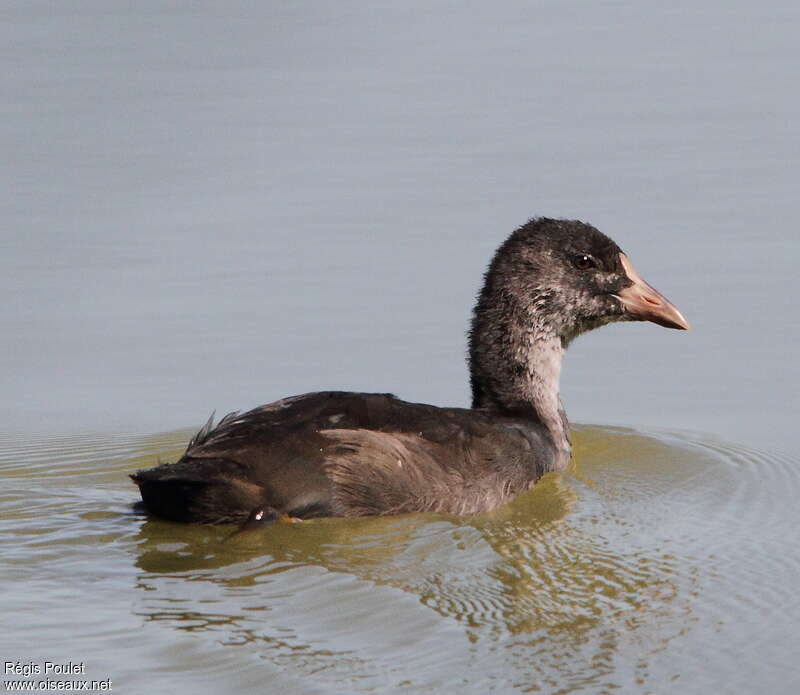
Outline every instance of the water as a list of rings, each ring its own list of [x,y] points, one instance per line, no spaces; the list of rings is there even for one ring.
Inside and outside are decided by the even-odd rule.
[[[142,518],[130,509],[131,489],[123,474],[178,453],[185,431],[146,438],[60,439],[21,449],[5,446],[2,539],[4,586],[0,608],[15,637],[4,648],[5,659],[84,661],[91,677],[112,679],[123,692],[240,691],[261,683],[288,693],[395,692],[666,692],[750,692],[757,687],[785,693],[798,677],[791,636],[798,616],[792,592],[800,558],[794,538],[797,518],[773,503],[777,495],[793,500],[800,490],[795,463],[700,436],[584,426],[576,429],[576,463],[563,475],[550,475],[531,491],[495,513],[467,519],[426,515],[350,520],[336,519],[281,525],[229,540],[230,528],[186,526]],[[742,667],[741,655],[755,649],[763,656]]]
[[[121,692],[212,692],[267,687],[288,693],[397,692],[796,692],[800,679],[793,648],[799,615],[791,591],[800,561],[796,547],[800,384],[796,207],[797,136],[796,49],[800,10],[789,2],[630,3],[303,3],[275,9],[257,4],[107,3],[6,2],[0,24],[3,94],[0,128],[0,509],[0,658],[25,661],[86,661],[86,678],[110,678]],[[328,388],[395,392],[403,398],[445,405],[468,404],[464,332],[481,274],[494,248],[516,226],[535,214],[581,218],[596,224],[624,248],[641,274],[679,307],[694,326],[689,334],[643,325],[612,326],[578,340],[565,360],[563,399],[576,429],[576,465],[495,514],[472,519],[429,517],[303,523],[225,543],[229,531],[152,522],[134,513],[129,471],[174,458],[210,412],[246,408],[287,395]]]

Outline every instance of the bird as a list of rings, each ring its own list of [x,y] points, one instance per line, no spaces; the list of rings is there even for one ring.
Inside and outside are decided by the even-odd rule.
[[[468,331],[468,361],[472,399],[471,408],[443,407],[405,401],[391,394],[325,391],[284,398],[243,413],[231,412],[214,425],[213,417],[192,437],[181,459],[132,474],[147,514],[176,522],[255,525],[278,520],[403,514],[418,512],[469,515],[492,511],[533,486],[545,473],[563,470],[571,458],[569,424],[558,392],[562,359],[569,344],[582,333],[616,321],[649,321],[672,329],[688,329],[690,325],[674,305],[642,279],[616,242],[586,222],[537,216],[519,227],[498,247],[485,274]]]

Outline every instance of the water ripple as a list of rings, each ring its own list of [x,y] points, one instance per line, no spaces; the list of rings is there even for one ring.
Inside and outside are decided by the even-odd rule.
[[[792,590],[800,565],[796,542],[799,462],[694,434],[578,426],[575,432],[575,461],[565,474],[548,476],[530,492],[495,513],[467,519],[426,515],[352,520],[331,519],[275,527],[227,542],[229,530],[148,520],[131,510],[136,493],[125,474],[181,453],[187,432],[148,437],[71,437],[26,443],[0,442],[0,546],[4,592],[0,606],[16,639],[68,657],[111,650],[124,675],[158,662],[173,670],[190,669],[196,679],[247,688],[268,679],[289,693],[392,692],[665,692],[680,682],[681,692],[711,692],[764,683],[779,691],[795,674],[791,635],[799,618]],[[743,670],[738,655],[755,648],[765,657]],[[136,625],[149,639],[132,641],[127,635]]]

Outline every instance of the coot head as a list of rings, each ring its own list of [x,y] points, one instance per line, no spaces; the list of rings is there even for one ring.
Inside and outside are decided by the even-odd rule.
[[[524,410],[528,404],[543,401],[549,392],[556,394],[561,353],[573,339],[582,333],[614,321],[647,320],[671,328],[688,329],[688,323],[674,306],[640,277],[618,245],[594,227],[579,221],[537,218],[518,229],[499,247],[490,265],[474,312],[470,338],[470,364],[474,407],[491,407],[501,410]]]
[[[498,294],[505,294],[516,312],[536,316],[535,323],[547,332],[557,335],[565,345],[581,333],[616,320],[650,320],[672,328],[688,329],[688,325],[677,309],[655,290],[642,280],[618,245],[614,241],[591,225],[576,221],[539,218],[516,230],[498,250],[489,269],[481,299],[496,299]],[[499,301],[498,306],[505,308],[508,302]],[[485,301],[480,310],[489,310]]]

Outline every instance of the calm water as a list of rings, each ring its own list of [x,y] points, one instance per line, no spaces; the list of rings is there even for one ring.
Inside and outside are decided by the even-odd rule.
[[[796,84],[800,10],[795,2],[707,2],[297,3],[275,9],[256,3],[11,2],[0,10],[3,101],[0,105],[0,578],[1,660],[86,662],[86,678],[111,679],[117,692],[222,692],[256,687],[288,693],[474,692],[795,693],[800,686],[796,652],[800,611],[792,591],[800,565],[798,538],[800,343],[800,243],[796,230],[800,105]],[[130,509],[136,495],[126,473],[179,455],[188,435],[209,415],[321,388],[390,391],[409,399],[448,405],[468,404],[464,329],[489,255],[512,229],[536,214],[582,218],[597,225],[623,246],[642,275],[678,305],[695,328],[687,334],[647,325],[613,326],[578,340],[565,361],[563,400],[576,426],[576,464],[495,514],[470,520],[424,516],[279,526],[226,543],[230,529],[187,527],[146,520]]]

